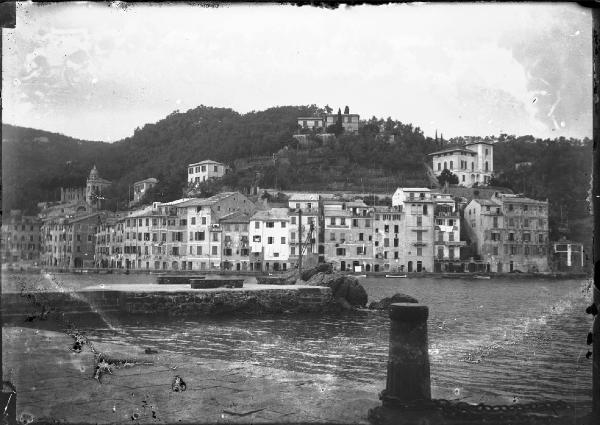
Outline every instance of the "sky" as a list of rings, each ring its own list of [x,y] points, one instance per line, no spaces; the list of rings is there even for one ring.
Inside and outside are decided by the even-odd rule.
[[[427,136],[443,133],[444,138],[506,134],[580,138],[592,136],[592,19],[590,10],[573,4],[528,3],[498,4],[475,3],[363,5],[332,10],[306,6],[240,4],[223,7],[176,5],[69,3],[60,4],[17,3],[17,28],[3,30],[3,122],[56,132],[87,140],[115,141],[132,135],[135,128],[158,121],[177,109],[182,112],[200,105],[231,108],[241,113],[282,105],[328,105],[336,110],[347,105],[362,118],[389,117],[421,128]]]

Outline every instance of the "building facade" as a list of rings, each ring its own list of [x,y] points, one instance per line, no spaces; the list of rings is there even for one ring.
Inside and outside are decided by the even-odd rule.
[[[354,134],[358,133],[360,116],[359,114],[349,114],[341,114],[342,125],[344,132]],[[325,128],[336,124],[340,115],[336,114],[325,114]]]
[[[221,269],[231,271],[246,271],[250,270],[250,248],[249,235],[250,215],[243,212],[235,212],[222,217],[219,222],[222,229],[222,258]]]
[[[2,236],[1,257],[3,265],[4,264],[34,265],[39,262],[41,250],[41,221],[35,216],[31,216],[23,215],[21,210],[11,210],[7,217],[3,217],[1,230]]]
[[[49,267],[80,268],[91,268],[95,266],[96,237],[100,226],[107,218],[107,212],[95,212],[71,216],[53,217],[44,220],[41,227],[42,241],[42,248],[41,259],[42,265]]]
[[[429,154],[432,159],[432,165],[435,175],[439,176],[445,169],[450,171],[458,177],[458,184],[464,186],[470,187],[474,185],[487,185],[492,177],[494,172],[493,163],[493,145],[487,142],[469,143],[463,147],[453,147]]]
[[[477,253],[480,258],[486,265],[486,269],[492,272],[512,272],[516,270],[523,272],[545,272],[549,270],[548,263],[548,203],[512,194],[496,194],[490,200],[473,199],[465,208],[464,218]]]
[[[250,219],[250,226],[249,233],[251,248],[251,270],[258,270],[267,272],[274,271],[284,271],[290,269],[289,256],[290,251],[289,238],[289,226],[290,220],[287,208],[272,208],[256,212]]]
[[[462,271],[461,258],[461,248],[465,246],[466,242],[460,240],[461,230],[460,226],[461,222],[460,214],[452,196],[447,194],[433,194],[434,204],[434,272],[441,272]]]
[[[214,178],[219,178],[223,177],[226,173],[226,169],[227,167],[223,164],[215,161],[209,160],[205,160],[200,162],[191,164],[188,165],[188,184],[200,183]]]
[[[157,184],[158,180],[154,178],[149,178],[144,180],[133,183],[133,200],[131,203],[132,205],[137,204],[142,200],[144,196],[147,192],[149,190]]]
[[[325,119],[320,117],[299,117],[297,120],[298,126],[300,129],[307,130],[311,130],[311,131],[325,128]]]
[[[401,237],[404,250],[404,259],[406,267],[401,271],[412,272],[418,272],[433,271],[434,243],[434,200],[431,190],[427,188],[398,188],[392,196],[392,207],[401,207],[404,214],[405,225],[403,227],[404,233]]]
[[[320,217],[320,200],[319,195],[302,193],[291,195],[288,201],[289,216],[290,220],[289,231],[289,240],[290,252],[289,256],[290,264],[295,267],[298,263],[300,258],[300,252],[302,252],[302,260],[303,266],[317,265],[319,253]]]

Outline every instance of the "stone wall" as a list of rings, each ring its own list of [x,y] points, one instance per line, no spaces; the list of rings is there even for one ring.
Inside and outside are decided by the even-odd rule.
[[[290,289],[273,289],[253,290],[225,289],[217,291],[139,292],[129,292],[109,290],[101,291],[66,292],[34,292],[27,294],[3,294],[1,301],[1,310],[4,317],[19,321],[29,318],[43,319],[48,316],[67,314],[96,314],[112,312],[123,312],[135,314],[154,314],[174,316],[194,316],[241,313],[246,314],[311,313],[321,313],[339,311],[339,306],[333,299],[331,289],[323,287],[301,288],[290,286]]]
[[[330,288],[315,287],[309,288],[251,290],[231,290],[204,292],[146,292],[142,293],[130,292],[123,292],[120,298],[121,310],[135,314],[163,314],[172,316],[187,315],[211,315],[229,313],[260,314],[293,313],[320,313],[337,310],[338,306],[333,300]]]

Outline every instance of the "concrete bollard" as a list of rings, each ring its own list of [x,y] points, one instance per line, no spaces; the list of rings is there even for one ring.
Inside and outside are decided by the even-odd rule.
[[[428,352],[427,322],[428,316],[428,306],[412,303],[397,303],[390,306],[390,317],[391,321],[386,389],[381,393],[381,399],[384,407],[392,407],[398,403],[422,400],[431,400],[430,375],[430,368]]]

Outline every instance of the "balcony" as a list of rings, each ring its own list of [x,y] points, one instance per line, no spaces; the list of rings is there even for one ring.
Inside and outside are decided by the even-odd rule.
[[[410,244],[413,246],[420,247],[427,246],[428,244],[427,242],[423,241],[417,241]]]
[[[466,246],[466,241],[441,241],[437,240],[439,241],[434,241],[434,245],[445,246],[457,246],[459,247]]]

